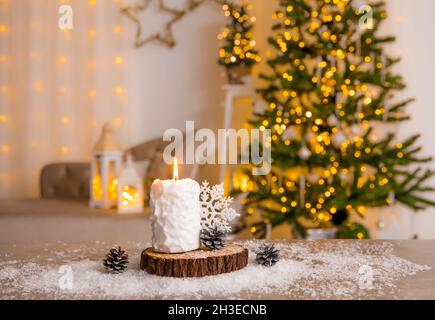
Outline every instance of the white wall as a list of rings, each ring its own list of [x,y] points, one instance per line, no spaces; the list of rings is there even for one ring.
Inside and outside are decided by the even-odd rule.
[[[219,46],[217,35],[224,28],[225,18],[219,5],[210,1],[186,16],[172,28],[178,45],[171,49],[157,44],[150,44],[138,49],[131,49],[136,28],[127,18],[123,18],[124,48],[127,66],[125,73],[125,86],[128,90],[128,102],[124,114],[126,121],[122,134],[125,144],[133,144],[141,142],[146,139],[158,137],[168,128],[176,127],[183,128],[186,120],[195,120],[196,127],[205,127],[218,128],[223,120],[223,104],[224,94],[222,89],[225,83],[225,74],[223,68],[217,64],[217,53]],[[274,9],[271,1],[253,0],[253,15],[257,17],[257,21],[255,33],[259,48],[264,52],[267,42],[271,21],[271,15]],[[143,30],[156,31],[155,25],[160,23],[151,9],[152,16],[142,13]],[[181,3],[177,0],[169,0],[168,3]]]
[[[186,120],[194,120],[197,126],[216,128],[222,119],[222,109],[223,93],[221,89],[224,83],[224,78],[221,74],[222,70],[217,64],[217,57],[218,43],[216,37],[224,23],[224,18],[219,7],[215,4],[207,3],[185,17],[173,27],[177,44],[175,48],[169,49],[161,45],[151,44],[147,45],[142,48],[130,50],[126,52],[127,69],[125,73],[125,86],[128,90],[129,102],[124,115],[129,126],[124,129],[128,131],[127,143],[139,143],[147,139],[161,136],[166,128],[184,128]],[[126,31],[126,45],[131,47],[133,42],[134,26],[125,19],[124,24]],[[144,14],[144,31],[158,21],[147,19]]]
[[[415,133],[422,133],[420,143],[424,146],[422,155],[435,157],[435,145],[433,141],[435,131],[434,126],[435,107],[433,96],[435,89],[435,83],[432,78],[435,73],[435,21],[432,16],[435,11],[435,1],[429,0],[388,0],[387,5],[389,19],[385,26],[387,32],[396,36],[397,40],[390,48],[391,53],[402,57],[401,63],[397,65],[397,71],[402,74],[408,86],[401,96],[406,97],[416,97],[416,102],[410,105],[407,111],[412,116],[412,120],[401,125],[399,129],[399,136],[405,137]],[[435,238],[435,208],[430,208],[423,212],[419,213],[414,217],[415,231],[421,238]],[[409,219],[410,209],[401,209],[404,218],[403,223],[411,220],[412,227],[412,219]],[[396,233],[405,236],[408,232],[404,231]],[[435,168],[433,163],[428,167]],[[434,178],[431,185],[435,185]],[[406,231],[406,226],[402,229]]]

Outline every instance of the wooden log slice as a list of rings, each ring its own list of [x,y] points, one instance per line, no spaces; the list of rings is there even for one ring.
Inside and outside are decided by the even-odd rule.
[[[201,249],[184,253],[163,253],[155,252],[152,248],[148,248],[143,251],[141,257],[140,268],[151,274],[170,277],[200,277],[231,272],[244,268],[248,262],[248,250],[238,245],[232,244],[228,244],[222,249],[213,251],[205,249]]]

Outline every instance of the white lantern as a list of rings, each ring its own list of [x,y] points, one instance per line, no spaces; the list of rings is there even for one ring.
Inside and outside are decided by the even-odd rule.
[[[137,173],[134,167],[133,161],[131,155],[128,155],[124,166],[119,177],[118,186],[118,213],[139,213],[143,211],[144,201],[143,181],[142,180]]]
[[[104,124],[101,135],[94,148],[93,151],[91,163],[91,177],[90,188],[91,192],[89,206],[95,208],[109,208],[114,207],[117,203],[118,180],[118,176],[122,162],[122,151],[119,149],[113,134],[113,128],[108,124]]]

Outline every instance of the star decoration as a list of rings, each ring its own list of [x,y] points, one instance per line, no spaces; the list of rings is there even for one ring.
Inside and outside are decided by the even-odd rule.
[[[176,42],[172,30],[173,25],[185,16],[188,12],[192,11],[206,1],[204,0],[189,0],[187,7],[185,9],[181,10],[169,7],[165,4],[164,0],[142,0],[138,4],[121,8],[121,13],[125,15],[137,25],[134,46],[137,48],[141,47],[151,42],[158,42],[171,48],[175,46]],[[147,10],[152,1],[158,1],[159,11],[170,15],[171,19],[163,26],[163,30],[145,37],[143,35],[143,30],[141,22],[138,16],[140,12]]]

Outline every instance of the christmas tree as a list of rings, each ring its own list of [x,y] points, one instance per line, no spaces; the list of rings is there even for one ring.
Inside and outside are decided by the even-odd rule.
[[[236,83],[240,83],[243,76],[249,73],[252,65],[261,61],[258,51],[255,48],[256,42],[253,38],[252,28],[256,17],[249,16],[248,12],[250,8],[250,4],[246,0],[236,2],[227,0],[217,2],[222,3],[222,8],[227,19],[227,23],[223,31],[218,35],[218,39],[222,41],[222,45],[219,50],[219,58],[218,63],[226,68],[228,76],[230,82]]]
[[[378,36],[380,24],[387,18],[384,3],[379,2],[362,5],[360,1],[332,0],[280,0],[278,9],[273,15],[275,22],[273,27],[274,35],[268,40],[276,52],[267,61],[269,72],[260,75],[265,84],[258,91],[267,103],[266,111],[256,114],[250,123],[261,130],[271,129],[272,172],[265,176],[253,176],[250,169],[244,172],[249,178],[250,190],[233,190],[234,194],[247,191],[244,203],[245,218],[243,222],[256,237],[263,237],[268,223],[274,227],[288,222],[299,235],[304,235],[308,227],[339,227],[338,237],[365,238],[370,236],[365,226],[352,222],[356,216],[364,217],[367,207],[381,207],[391,205],[396,201],[415,210],[419,210],[435,204],[421,194],[435,190],[427,185],[427,181],[435,172],[418,167],[419,163],[432,161],[417,155],[421,148],[416,145],[419,136],[414,134],[400,143],[394,131],[396,124],[409,119],[404,109],[412,100],[393,102],[394,94],[405,88],[402,77],[393,73],[392,68],[400,60],[386,54],[385,45],[393,41],[393,37]],[[379,135],[379,127],[386,133]]]

